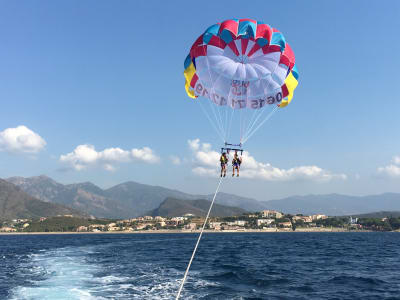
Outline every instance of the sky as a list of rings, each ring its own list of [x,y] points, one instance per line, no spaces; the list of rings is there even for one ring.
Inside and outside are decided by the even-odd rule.
[[[218,182],[218,153],[221,141],[196,102],[188,97],[184,89],[183,62],[196,38],[210,25],[232,18],[249,18],[263,21],[280,30],[295,52],[300,78],[292,104],[277,112],[246,144],[241,178],[227,178],[222,185],[222,191],[262,200],[277,199],[293,195],[337,193],[359,195],[400,192],[400,100],[397,92],[399,84],[400,54],[400,1],[264,1],[205,1],[189,3],[185,1],[42,1],[0,1],[0,177],[47,175],[63,184],[90,181],[104,188],[130,180],[147,184],[163,186],[191,193],[212,194]]]

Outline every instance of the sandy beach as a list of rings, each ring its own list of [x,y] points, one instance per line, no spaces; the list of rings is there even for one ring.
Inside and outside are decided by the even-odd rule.
[[[93,232],[0,232],[0,235],[32,235],[65,234],[172,234],[183,233],[181,234],[190,233],[200,233],[200,230],[147,230],[145,231],[115,231]],[[342,228],[299,228],[294,231],[287,229],[280,229],[276,230],[271,228],[271,230],[259,230],[255,229],[241,230],[225,230],[221,231],[211,230],[205,230],[204,233],[269,233],[290,232],[294,233],[299,232],[348,232],[350,231]],[[367,232],[365,229],[363,232]]]

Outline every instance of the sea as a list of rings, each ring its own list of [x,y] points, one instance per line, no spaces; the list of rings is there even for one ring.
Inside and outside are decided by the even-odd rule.
[[[278,233],[204,233],[180,299],[400,299],[400,232],[359,232],[321,233],[282,232]],[[0,235],[0,299],[175,299],[178,289],[198,236],[194,233],[172,234],[96,234]]]

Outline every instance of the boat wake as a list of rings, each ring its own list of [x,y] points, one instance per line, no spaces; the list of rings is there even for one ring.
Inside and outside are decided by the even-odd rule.
[[[39,299],[43,300],[66,299],[72,300],[109,299],[170,299],[174,298],[178,289],[183,273],[172,268],[167,268],[159,265],[146,262],[132,262],[132,265],[126,264],[118,264],[116,256],[103,254],[111,252],[98,246],[68,247],[45,251],[30,255],[30,259],[20,265],[19,270],[23,270],[24,286],[17,286],[12,289],[10,299],[24,299],[28,300]],[[188,286],[195,288],[204,288],[214,284],[203,280],[194,280],[196,273],[194,272],[188,282]],[[184,290],[185,299],[194,299],[194,296],[186,294]]]

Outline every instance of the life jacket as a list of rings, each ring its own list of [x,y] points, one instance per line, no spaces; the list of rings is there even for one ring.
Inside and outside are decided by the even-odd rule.
[[[233,165],[236,164],[240,165],[241,163],[241,159],[237,156],[238,157],[234,157],[232,160],[232,163]]]
[[[221,156],[220,161],[222,163],[226,163],[227,161],[227,159],[223,156]]]

